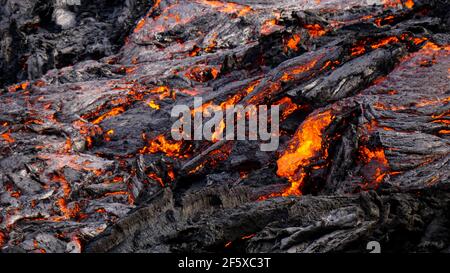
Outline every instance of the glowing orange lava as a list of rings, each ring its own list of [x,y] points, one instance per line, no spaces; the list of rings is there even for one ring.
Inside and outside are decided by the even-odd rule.
[[[171,157],[182,157],[186,156],[182,154],[182,142],[170,141],[165,138],[164,135],[159,135],[154,139],[148,142],[148,145],[143,148],[139,151],[141,154],[145,154],[149,153],[152,154],[156,153],[161,152]]]
[[[297,51],[298,51],[298,45],[300,42],[300,35],[296,34],[295,34],[287,41],[286,47],[292,50]]]
[[[305,120],[295,134],[289,145],[277,162],[278,169],[277,171],[277,175],[287,178],[292,185],[282,193],[283,196],[296,195],[300,195],[301,193],[300,188],[306,175],[302,170],[302,169],[310,164],[312,159],[319,156],[324,147],[323,138],[322,134],[332,121],[333,117],[330,109],[321,113],[316,114],[309,117]]]
[[[317,64],[318,60],[316,59],[313,60],[309,62],[304,65],[296,67],[284,73],[282,77],[281,76],[281,81],[285,81],[284,82],[294,79],[294,76],[310,70]]]
[[[389,8],[390,7],[395,8],[399,6],[403,6],[409,9],[413,8],[414,4],[414,1],[412,0],[408,0],[404,1],[400,0],[384,0],[384,6],[385,8]]]
[[[111,109],[109,112],[108,112],[95,119],[92,123],[94,124],[98,124],[102,122],[105,118],[116,116],[124,112],[125,112],[125,108],[122,106]]]
[[[318,37],[322,36],[326,34],[326,30],[321,25],[317,24],[313,24],[309,25],[304,25],[303,27],[308,30],[309,34],[313,37]]]
[[[285,97],[274,103],[276,105],[280,105],[281,113],[281,120],[284,120],[294,112],[301,108],[302,107],[293,102],[292,101],[289,97]]]
[[[200,82],[206,82],[217,78],[219,74],[219,70],[217,68],[213,67],[206,67],[196,66],[192,68],[184,75],[188,78],[195,81]]]
[[[372,44],[371,47],[372,49],[376,49],[387,45],[393,43],[398,43],[399,41],[399,39],[397,37],[393,36],[389,37],[387,37],[380,40]]]
[[[262,25],[260,31],[261,34],[263,35],[267,35],[271,33],[276,29],[280,27],[278,25],[277,27],[277,22],[278,22],[276,18],[274,18],[272,19],[266,20]]]
[[[360,157],[365,164],[366,162],[365,176],[368,176],[371,181],[369,182],[374,182],[377,184],[381,183],[388,172],[389,168],[388,160],[386,158],[385,153],[383,148],[379,147],[371,149],[362,145],[359,150]]]
[[[2,232],[0,230],[0,247],[1,247],[5,244],[6,240],[6,235]]]
[[[136,33],[140,31],[142,29],[146,22],[145,18],[142,18],[138,23],[135,29],[134,28],[134,33]]]
[[[148,102],[147,105],[152,108],[156,110],[159,110],[160,109],[160,105],[159,105],[153,100],[152,100]]]
[[[235,13],[239,16],[243,16],[253,10],[248,6],[242,5],[230,2],[224,2],[212,0],[197,0],[199,3],[211,6],[211,7],[216,8],[219,12],[230,13]]]
[[[260,82],[260,80],[259,80],[252,82],[249,86],[230,97],[219,105],[222,110],[225,111],[227,106],[235,105],[236,104],[241,101],[244,97],[250,94]],[[225,122],[223,118],[219,124],[219,128],[216,129],[212,136],[212,140],[213,142],[217,142],[225,129]],[[212,102],[208,102],[204,104],[203,104],[201,108],[202,109],[195,109],[193,110],[193,114],[195,114],[195,112],[202,111],[204,112],[206,109],[212,105]]]
[[[0,135],[3,139],[9,143],[14,143],[15,141],[15,139],[11,137],[12,136],[8,133],[4,133]]]

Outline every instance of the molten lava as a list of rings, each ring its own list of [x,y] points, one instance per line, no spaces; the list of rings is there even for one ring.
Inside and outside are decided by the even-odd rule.
[[[220,108],[224,111],[225,111],[227,106],[235,105],[236,104],[240,102],[243,98],[251,93],[259,83],[260,81],[261,80],[257,80],[253,82],[247,87],[245,89],[238,92],[220,104]],[[216,129],[212,136],[212,140],[213,142],[217,142],[222,134],[226,127],[224,118],[222,119],[219,125],[219,128],[216,128]],[[205,111],[207,107],[211,105],[211,102],[204,104],[202,111]]]
[[[278,29],[282,28],[282,27],[277,25],[277,21],[278,22],[276,18],[274,18],[272,19],[266,20],[262,25],[260,31],[261,35],[268,35]]]
[[[399,6],[403,6],[409,9],[412,9],[414,6],[415,5],[413,0],[384,0],[384,7],[389,8],[395,8]]]
[[[286,47],[294,51],[298,51],[298,45],[300,42],[300,35],[296,34],[294,34],[287,42]]]
[[[184,154],[183,155],[182,147],[183,143],[180,141],[172,141],[168,140],[163,136],[165,135],[160,135],[148,142],[148,145],[143,148],[139,151],[139,153],[144,154],[149,154],[147,153],[154,154],[160,152],[164,153],[165,154],[170,157],[185,157],[188,155]]]
[[[198,0],[196,1],[202,4],[207,5],[216,9],[220,12],[229,13],[235,13],[239,16],[243,16],[253,10],[248,6],[242,5],[230,2],[226,2],[211,0]]]
[[[364,176],[368,181],[371,184],[375,183],[375,186],[380,184],[383,180],[389,170],[389,165],[385,155],[384,149],[380,147],[375,148],[371,149],[362,145],[359,150],[360,158],[366,165],[364,169]]]
[[[300,74],[307,71],[312,70],[310,69],[314,68],[318,61],[317,59],[313,59],[313,60],[309,62],[304,65],[296,67],[295,66],[292,70],[285,72],[281,78],[281,81],[285,82],[288,81],[293,80],[295,75]]]
[[[281,120],[285,120],[288,117],[293,113],[298,110],[302,108],[302,106],[300,106],[293,102],[292,101],[289,97],[285,97],[274,103],[275,105],[279,105],[281,110]]]
[[[303,27],[307,30],[310,35],[310,36],[314,37],[318,37],[322,36],[326,34],[326,31],[324,27],[318,24],[312,24],[310,25],[304,25]]]
[[[11,137],[12,136],[8,133],[5,133],[0,135],[6,142],[10,143],[14,143],[15,141],[15,139]]]
[[[206,82],[217,78],[219,71],[214,67],[204,67],[196,66],[192,68],[184,75],[187,77],[192,80],[199,82]]]
[[[122,106],[111,109],[109,112],[108,112],[95,119],[92,123],[94,124],[98,124],[102,122],[105,119],[109,117],[116,116],[124,112],[125,112],[125,108]]]
[[[324,144],[323,131],[329,126],[333,119],[333,116],[331,110],[327,110],[327,111],[310,116],[305,120],[295,134],[289,145],[277,162],[278,169],[277,173],[279,176],[287,178],[292,185],[282,193],[283,196],[296,195],[300,195],[301,193],[300,188],[306,175],[303,171],[304,168],[311,164],[312,160],[320,155],[324,148]]]

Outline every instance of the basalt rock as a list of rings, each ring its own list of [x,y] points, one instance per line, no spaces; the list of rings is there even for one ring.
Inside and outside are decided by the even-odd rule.
[[[2,42],[0,50],[0,88],[13,83],[26,80],[35,80],[44,75],[48,70],[70,66],[85,60],[97,60],[103,57],[108,56],[118,51],[123,44],[125,35],[145,12],[152,1],[138,0],[125,1],[53,0],[49,1],[37,0],[1,0],[0,5],[0,34]]]

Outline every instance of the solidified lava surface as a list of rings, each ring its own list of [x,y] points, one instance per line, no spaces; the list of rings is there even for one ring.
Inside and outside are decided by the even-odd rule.
[[[450,6],[446,1],[394,0],[349,1],[335,0],[216,0],[96,1],[82,0],[80,5],[66,5],[63,1],[1,0],[0,93],[0,252],[366,252],[367,241],[379,241],[384,252],[450,252],[450,246],[450,25]],[[171,110],[176,105],[188,105],[195,111],[204,112],[212,103],[224,109],[231,105],[280,105],[279,148],[275,151],[260,151],[261,140],[173,140]],[[194,96],[203,98],[203,107],[193,109]],[[221,123],[216,132],[223,133],[226,127]]]

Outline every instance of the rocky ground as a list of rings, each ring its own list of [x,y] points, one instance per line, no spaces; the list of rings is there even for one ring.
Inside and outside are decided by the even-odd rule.
[[[0,21],[1,44],[0,119],[0,245],[3,252],[364,252],[368,241],[379,241],[383,252],[450,252],[450,246],[450,114],[449,64],[450,60],[449,5],[447,1],[391,0],[344,1],[336,0],[261,0],[209,1],[205,0],[109,1],[81,1],[80,5],[68,5],[65,1],[1,0]],[[260,151],[259,141],[176,141],[171,138],[171,108],[178,104],[193,105],[193,97],[203,97],[204,111],[211,102],[224,108],[228,105],[281,105],[280,148],[273,152]]]

